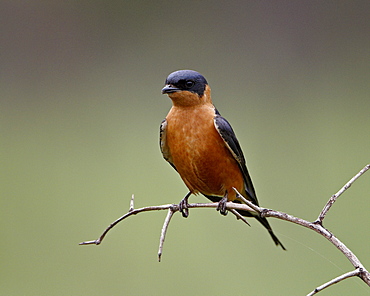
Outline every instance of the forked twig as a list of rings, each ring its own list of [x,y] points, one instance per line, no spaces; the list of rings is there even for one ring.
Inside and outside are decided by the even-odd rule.
[[[311,293],[307,294],[307,296],[311,296],[316,294],[326,288],[334,284],[338,283],[343,280],[354,276],[359,276],[361,272],[362,271],[358,268],[350,272],[348,272],[331,280],[320,286],[314,289]]]
[[[323,219],[324,219],[326,214],[334,203],[342,193],[346,191],[356,180],[368,170],[370,169],[370,164],[368,164],[361,170],[342,187],[338,192],[333,195],[332,196],[324,207],[317,219],[316,222],[318,223],[322,223]]]
[[[144,212],[153,211],[158,211],[172,209],[170,210],[174,213],[180,210],[177,204],[168,204],[157,206],[152,206],[144,207],[136,209],[132,208],[134,201],[134,194],[130,201],[130,208],[128,212],[116,220],[107,227],[98,239],[94,240],[81,242],[79,245],[90,245],[92,244],[99,245],[103,240],[109,231],[120,222],[131,216]],[[228,202],[226,208],[232,212],[235,215],[244,222],[249,225],[245,218],[241,216],[234,210],[245,210],[253,212],[254,210],[246,205],[231,203],[233,202]],[[187,208],[217,208],[218,203],[195,203],[193,204],[189,204]],[[166,229],[162,228],[162,232],[166,233]],[[168,228],[169,223],[163,225]]]
[[[142,212],[152,211],[156,211],[165,210],[175,205],[170,204],[158,206],[153,206],[145,207],[137,209],[132,209],[131,206],[133,203],[133,198],[132,198],[130,203],[130,207],[129,212],[119,218],[109,225],[98,239],[89,241],[85,241],[78,244],[81,245],[90,245],[92,244],[99,245],[105,237],[108,232],[115,226],[120,222],[129,217],[133,215],[135,215]]]
[[[174,208],[169,208],[168,213],[164,222],[161,233],[160,240],[159,248],[158,253],[158,260],[160,263],[161,259],[161,258],[163,247],[164,242],[167,231],[170,221],[172,217],[175,212],[173,209]]]

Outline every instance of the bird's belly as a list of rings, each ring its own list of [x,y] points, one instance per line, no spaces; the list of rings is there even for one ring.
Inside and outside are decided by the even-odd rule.
[[[168,133],[167,141],[171,151],[173,162],[179,174],[191,192],[196,193],[200,192],[205,195],[224,196],[227,190],[230,200],[235,199],[234,192],[231,187],[234,187],[241,191],[244,183],[242,175],[238,165],[236,161],[215,128],[213,122],[207,126],[205,122],[201,127],[198,121],[196,125],[191,125],[182,128],[182,133]]]

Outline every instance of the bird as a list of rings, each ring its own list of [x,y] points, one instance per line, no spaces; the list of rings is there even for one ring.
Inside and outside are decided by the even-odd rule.
[[[254,187],[248,171],[242,149],[230,124],[219,112],[212,103],[210,86],[204,76],[194,70],[179,70],[169,74],[162,89],[162,94],[166,94],[172,101],[172,107],[160,126],[160,149],[164,158],[179,174],[189,191],[179,204],[179,210],[185,218],[189,216],[188,207],[188,199],[191,194],[202,194],[211,201],[219,203],[217,209],[223,215],[227,215],[226,202],[243,203],[235,192],[234,188],[255,205],[259,205]],[[268,231],[275,244],[285,250],[283,245],[274,233],[266,218],[257,213],[241,210],[236,210],[243,216],[256,218]]]

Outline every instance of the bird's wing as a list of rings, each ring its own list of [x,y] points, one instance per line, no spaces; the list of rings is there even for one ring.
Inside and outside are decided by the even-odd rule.
[[[237,162],[241,171],[242,172],[245,184],[245,191],[249,198],[254,204],[258,205],[258,201],[256,195],[250,176],[247,169],[245,159],[242,150],[234,132],[231,126],[227,120],[221,116],[219,112],[216,109],[216,115],[214,118],[214,124],[218,132],[233,156]]]
[[[161,124],[160,127],[160,149],[165,160],[176,170],[177,170],[174,164],[173,163],[171,154],[168,146],[166,142],[167,124],[167,123],[166,119],[164,119]]]

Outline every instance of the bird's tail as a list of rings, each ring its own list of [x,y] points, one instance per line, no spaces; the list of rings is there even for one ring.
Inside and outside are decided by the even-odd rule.
[[[268,221],[265,217],[261,217],[258,215],[252,214],[251,212],[240,210],[237,211],[243,216],[249,217],[253,217],[255,218],[266,228],[274,242],[277,246],[281,246],[283,250],[287,250],[286,249],[284,246],[274,233]]]
[[[240,210],[242,211],[237,211],[242,215],[248,217],[253,217],[255,218],[266,228],[274,242],[278,247],[280,245],[283,250],[287,250],[284,246],[274,233],[268,221],[265,217],[261,217],[258,213],[253,213],[246,211]],[[247,199],[258,206],[258,201],[255,195],[255,192],[252,186],[252,193],[248,191],[244,188],[244,191],[243,196],[247,197]],[[245,203],[243,202],[238,200],[234,200],[234,202],[238,202]]]
[[[256,216],[255,218],[266,228],[274,242],[277,246],[281,246],[283,250],[287,250],[286,249],[284,246],[274,233],[269,223],[265,217]]]
[[[286,249],[284,246],[274,233],[269,223],[265,217],[261,217],[257,214],[252,214],[251,212],[242,210],[237,210],[242,216],[249,217],[253,217],[257,219],[267,230],[269,233],[275,244],[278,246],[280,245],[283,250],[287,250]],[[212,196],[204,195],[213,202],[219,202],[221,198],[220,197]],[[232,201],[236,203],[241,203],[241,201],[237,200]]]

